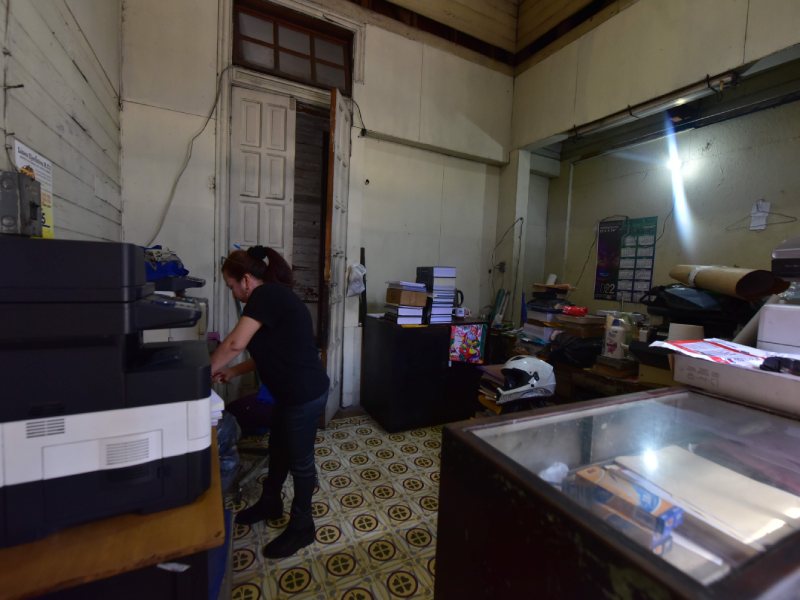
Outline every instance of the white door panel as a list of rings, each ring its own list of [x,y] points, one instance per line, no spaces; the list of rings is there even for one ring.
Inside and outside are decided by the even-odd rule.
[[[258,197],[260,193],[260,172],[261,158],[259,153],[243,151],[241,155],[242,166],[240,196]]]
[[[294,190],[295,106],[294,100],[286,96],[236,87],[232,89],[231,162],[230,243],[245,247],[259,244],[271,247],[281,253],[291,265],[292,257],[293,203]]]
[[[284,151],[287,147],[286,131],[287,115],[287,111],[285,107],[270,105],[267,108],[267,122],[270,124],[268,146],[270,149]]]
[[[265,196],[274,199],[282,199],[284,196],[286,171],[285,166],[285,157],[268,154],[266,157],[266,191]]]

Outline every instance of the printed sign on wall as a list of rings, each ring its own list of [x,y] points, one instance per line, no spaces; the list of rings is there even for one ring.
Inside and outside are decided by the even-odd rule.
[[[14,144],[16,166],[19,171],[32,177],[40,183],[41,195],[42,238],[54,238],[53,215],[53,201],[52,190],[53,172],[52,163],[44,157],[15,139]]]
[[[623,219],[611,221],[601,221],[598,226],[597,259],[594,299],[609,300],[636,301],[652,288],[652,277],[655,255],[655,246],[657,227],[657,216],[634,219]]]

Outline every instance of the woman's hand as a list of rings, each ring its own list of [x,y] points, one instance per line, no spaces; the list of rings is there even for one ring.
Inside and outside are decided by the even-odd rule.
[[[227,383],[238,375],[232,367],[226,367],[212,374],[212,379],[211,377],[213,383]]]
[[[255,363],[253,359],[248,359],[248,360],[230,367],[222,367],[212,373],[212,383],[227,383],[234,378],[255,370]]]

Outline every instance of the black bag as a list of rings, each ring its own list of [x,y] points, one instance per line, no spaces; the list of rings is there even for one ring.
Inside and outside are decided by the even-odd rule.
[[[587,368],[593,365],[597,356],[601,354],[603,347],[603,342],[602,338],[580,338],[569,333],[563,332],[554,338],[551,344],[548,360],[551,364],[561,363],[581,368]]]
[[[680,284],[654,287],[639,299],[640,303],[646,305],[648,314],[664,317],[668,323],[682,323],[700,325],[704,327],[706,337],[731,338],[738,326],[747,323],[756,312],[756,308],[749,302],[729,296]]]

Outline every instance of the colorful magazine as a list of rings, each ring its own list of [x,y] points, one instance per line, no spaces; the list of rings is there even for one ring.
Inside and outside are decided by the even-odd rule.
[[[486,332],[486,324],[455,324],[451,326],[451,334],[449,356],[449,360],[453,362],[462,362],[474,364],[483,364],[484,360],[484,347]]]

